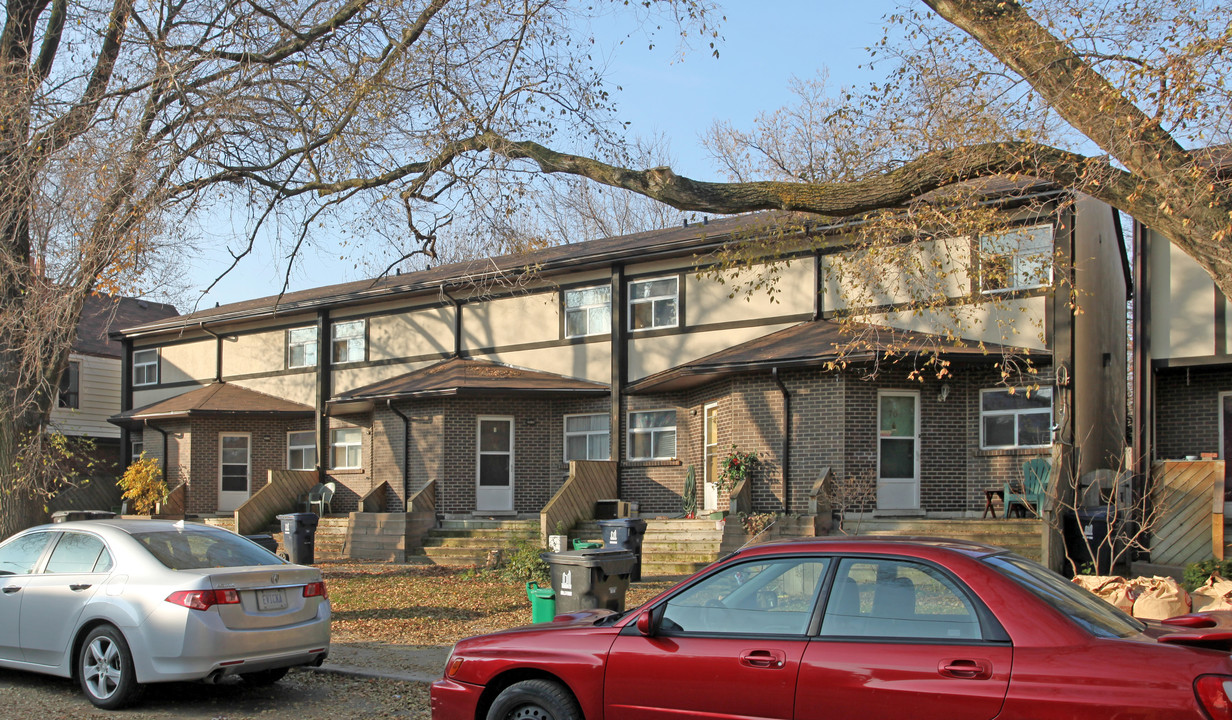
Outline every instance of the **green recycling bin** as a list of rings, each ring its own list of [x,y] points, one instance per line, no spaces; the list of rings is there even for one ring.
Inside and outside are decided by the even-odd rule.
[[[551,622],[556,614],[555,591],[551,588],[540,588],[536,582],[527,582],[526,591],[531,604],[531,623],[538,623]]]
[[[572,549],[577,550],[598,549],[603,547],[603,542],[593,541],[588,541],[580,539],[574,539],[572,542]]]

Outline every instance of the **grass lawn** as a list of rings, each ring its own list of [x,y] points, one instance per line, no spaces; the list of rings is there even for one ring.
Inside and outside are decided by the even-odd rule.
[[[524,625],[530,623],[530,604],[523,584],[511,584],[492,575],[469,572],[465,569],[437,566],[405,566],[375,563],[325,563],[318,564],[326,578],[333,611],[332,635],[335,642],[381,642],[414,645],[450,645],[464,637]],[[630,584],[626,597],[626,608],[635,607],[674,584],[675,580],[657,580]]]

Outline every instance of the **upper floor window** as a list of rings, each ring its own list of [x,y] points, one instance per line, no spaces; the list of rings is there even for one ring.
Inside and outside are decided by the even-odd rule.
[[[288,470],[313,470],[316,466],[316,431],[308,431],[297,431],[288,433]]]
[[[79,402],[80,362],[76,361],[70,361],[60,379],[58,398],[58,407],[76,409],[80,407]]]
[[[1050,224],[1018,228],[1008,232],[995,235],[984,235],[980,237],[980,272],[981,290],[986,293],[1030,289],[1052,285],[1053,228]]]
[[[316,327],[308,327],[287,330],[287,368],[313,367],[317,365],[317,348],[318,332]]]
[[[564,458],[566,462],[573,460],[608,460],[610,456],[610,416],[606,414],[590,414],[586,415],[565,415],[564,420]]]
[[[629,321],[631,330],[645,330],[678,326],[678,277],[667,277],[629,282]]]
[[[332,430],[332,468],[337,469],[356,469],[362,467],[362,430],[358,428],[340,428]]]
[[[132,355],[133,367],[133,375],[132,382],[133,386],[153,385],[159,383],[159,355],[157,349],[135,350]]]
[[[332,330],[332,362],[340,363],[362,362],[365,358],[365,320],[357,320],[356,321],[340,322],[333,325]]]
[[[1022,388],[1012,390],[983,390],[980,397],[981,409],[981,447],[986,449],[1046,447],[1051,444],[1052,407],[1052,388],[1042,388],[1032,391]]]
[[[673,459],[676,455],[676,412],[672,410],[633,412],[628,414],[628,454],[630,460],[646,460]]]
[[[565,337],[577,337],[589,335],[609,333],[611,326],[611,288],[606,285],[572,290],[566,290],[564,294],[565,316]]]

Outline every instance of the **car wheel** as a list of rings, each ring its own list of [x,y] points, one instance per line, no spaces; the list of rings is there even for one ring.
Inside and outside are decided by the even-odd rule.
[[[512,685],[501,692],[489,710],[486,720],[583,720],[582,714],[576,701],[569,691],[558,683],[545,680],[526,680]]]
[[[78,656],[77,668],[80,685],[89,700],[97,707],[108,710],[121,708],[136,699],[142,687],[137,683],[131,652],[122,634],[113,626],[103,625],[93,629],[85,638]]]
[[[247,683],[256,686],[266,686],[274,684],[281,680],[287,673],[289,668],[284,667],[282,668],[271,669],[240,674],[241,679]]]

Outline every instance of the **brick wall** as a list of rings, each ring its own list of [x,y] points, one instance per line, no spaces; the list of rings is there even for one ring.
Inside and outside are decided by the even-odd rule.
[[[1232,392],[1232,367],[1168,369],[1157,370],[1155,375],[1154,460],[1181,458],[1188,455],[1220,451],[1219,393]]]

